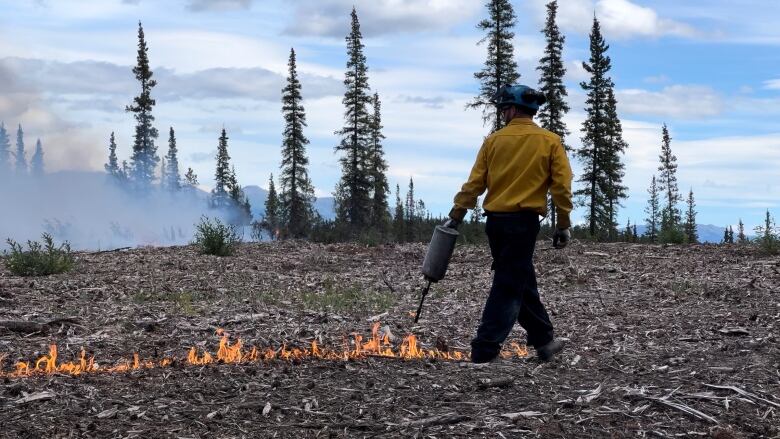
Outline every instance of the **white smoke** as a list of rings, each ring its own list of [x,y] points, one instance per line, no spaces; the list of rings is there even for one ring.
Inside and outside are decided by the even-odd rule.
[[[135,195],[110,182],[106,173],[86,172],[61,172],[47,175],[40,179],[29,177],[18,178],[12,175],[0,176],[0,249],[7,249],[6,238],[23,243],[27,240],[39,240],[42,233],[49,232],[59,242],[68,241],[74,250],[102,250],[149,245],[162,246],[189,244],[193,239],[196,225],[202,216],[215,217],[225,221],[231,213],[210,209],[208,205],[208,194],[199,190],[183,190],[173,194],[158,189],[144,196]]]

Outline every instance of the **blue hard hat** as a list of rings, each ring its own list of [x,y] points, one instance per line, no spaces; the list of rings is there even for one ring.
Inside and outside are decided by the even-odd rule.
[[[536,112],[546,102],[546,98],[543,94],[532,88],[525,85],[503,85],[496,93],[490,102],[499,107],[514,105],[525,107]]]

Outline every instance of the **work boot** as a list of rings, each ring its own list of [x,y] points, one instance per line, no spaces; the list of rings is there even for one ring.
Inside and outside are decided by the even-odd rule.
[[[565,344],[563,341],[556,339],[543,346],[536,349],[538,358],[544,362],[550,361],[554,356],[564,348]]]

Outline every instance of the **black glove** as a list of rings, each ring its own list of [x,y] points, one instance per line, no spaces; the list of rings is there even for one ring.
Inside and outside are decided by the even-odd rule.
[[[571,240],[571,233],[569,229],[557,229],[556,230],[553,236],[553,244],[554,248],[561,249],[565,248]]]

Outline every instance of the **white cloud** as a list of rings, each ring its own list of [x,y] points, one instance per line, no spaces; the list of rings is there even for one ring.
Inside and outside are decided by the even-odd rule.
[[[369,1],[339,0],[293,0],[296,7],[294,22],[287,28],[286,32],[295,35],[315,35],[342,38],[349,32],[350,21],[349,14],[354,4],[357,11],[363,35],[369,37],[387,34],[434,31],[451,28],[462,21],[474,17],[482,8],[482,3],[474,0],[373,0]]]
[[[774,80],[769,80],[764,82],[764,88],[772,90],[780,90],[780,79],[772,79]]]
[[[723,103],[720,96],[709,87],[696,85],[673,85],[664,88],[660,91],[651,91],[640,89],[629,89],[617,90],[618,108],[620,113],[625,114],[667,117],[673,119],[697,119],[720,115],[723,110]]]
[[[248,10],[252,4],[253,0],[189,0],[187,6],[188,9],[195,12],[213,11]]]
[[[594,13],[597,17],[607,38],[656,37],[670,35],[674,36],[691,37],[697,35],[697,31],[690,25],[670,19],[660,17],[656,11],[649,7],[641,6],[628,0],[567,0],[559,3],[558,22],[562,29],[587,34],[591,29]],[[533,5],[540,19],[544,17],[546,0],[535,0]]]

